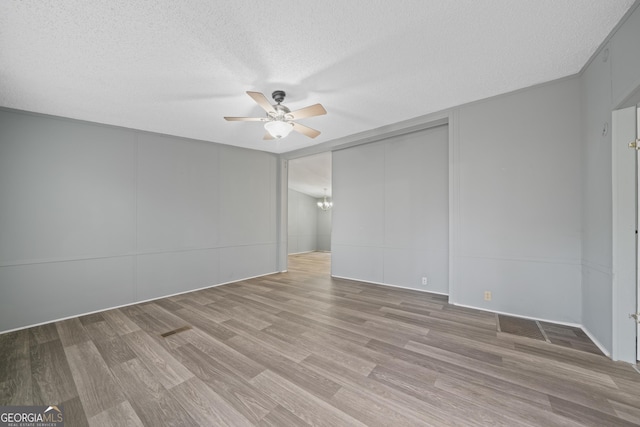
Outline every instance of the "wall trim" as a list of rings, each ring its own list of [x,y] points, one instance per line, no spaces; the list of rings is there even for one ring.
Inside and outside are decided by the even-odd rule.
[[[231,248],[277,245],[277,242],[265,242],[233,245],[229,246],[214,246],[187,248],[153,250],[142,252],[134,252],[118,254],[75,257],[68,257],[48,258],[29,260],[18,260],[5,263],[0,263],[0,268],[9,267],[14,267],[43,264],[60,263],[106,259],[134,257],[151,255],[192,252],[214,250],[219,250]]]
[[[438,112],[383,126],[373,129],[339,138],[309,147],[279,154],[280,157],[289,160],[321,153],[340,150],[356,146],[380,141],[391,138],[437,127],[449,124],[449,109]]]
[[[428,290],[408,287],[381,282],[365,281],[365,280],[335,275],[331,274],[332,278],[348,280],[362,283],[388,287],[409,290],[414,291],[431,294],[442,295],[447,296],[449,294],[430,290]]]
[[[599,272],[609,276],[613,275],[612,267],[589,261],[583,260],[582,262],[582,266],[591,270]]]

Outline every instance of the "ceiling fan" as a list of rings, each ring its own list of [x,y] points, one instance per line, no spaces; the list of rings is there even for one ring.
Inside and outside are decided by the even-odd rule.
[[[265,95],[259,92],[246,91],[246,93],[262,108],[267,112],[266,117],[223,117],[228,121],[256,121],[265,122],[266,132],[263,139],[267,140],[284,138],[293,130],[311,138],[317,137],[321,132],[293,121],[305,118],[327,114],[327,112],[321,104],[315,104],[298,110],[292,111],[281,103],[284,99],[286,95],[284,91],[277,90],[272,93],[272,97],[277,104],[271,105]]]

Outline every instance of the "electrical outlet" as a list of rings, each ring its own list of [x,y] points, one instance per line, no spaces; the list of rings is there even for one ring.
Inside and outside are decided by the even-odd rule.
[[[491,301],[492,297],[491,291],[485,291],[484,294],[484,300],[487,301]]]
[[[427,277],[422,277],[422,285],[427,285]]]

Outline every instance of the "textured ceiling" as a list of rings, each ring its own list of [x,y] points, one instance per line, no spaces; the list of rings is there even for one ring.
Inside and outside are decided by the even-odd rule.
[[[634,0],[461,0],[369,1],[305,0],[289,2],[166,0],[0,0],[0,106],[240,146],[277,153],[291,151],[473,101],[577,73],[631,6]],[[323,132],[314,141],[296,133],[280,141],[263,141],[262,123],[225,122],[223,116],[261,116],[265,113],[243,92],[260,91],[268,96],[275,89],[284,89],[288,95],[284,103],[293,110],[315,103],[323,103],[329,114],[300,121]]]
[[[288,176],[289,188],[316,198],[322,198],[326,193],[327,197],[332,197],[331,166],[332,159],[330,151],[318,154],[294,159],[288,162]]]

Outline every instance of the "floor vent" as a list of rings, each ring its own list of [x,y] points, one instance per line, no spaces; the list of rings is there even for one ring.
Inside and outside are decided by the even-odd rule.
[[[500,331],[504,333],[508,333],[520,336],[546,341],[542,331],[537,322],[534,320],[520,318],[502,315],[498,315]]]
[[[187,325],[177,329],[166,332],[160,335],[164,338],[178,333],[183,332],[192,328],[192,327]]]

